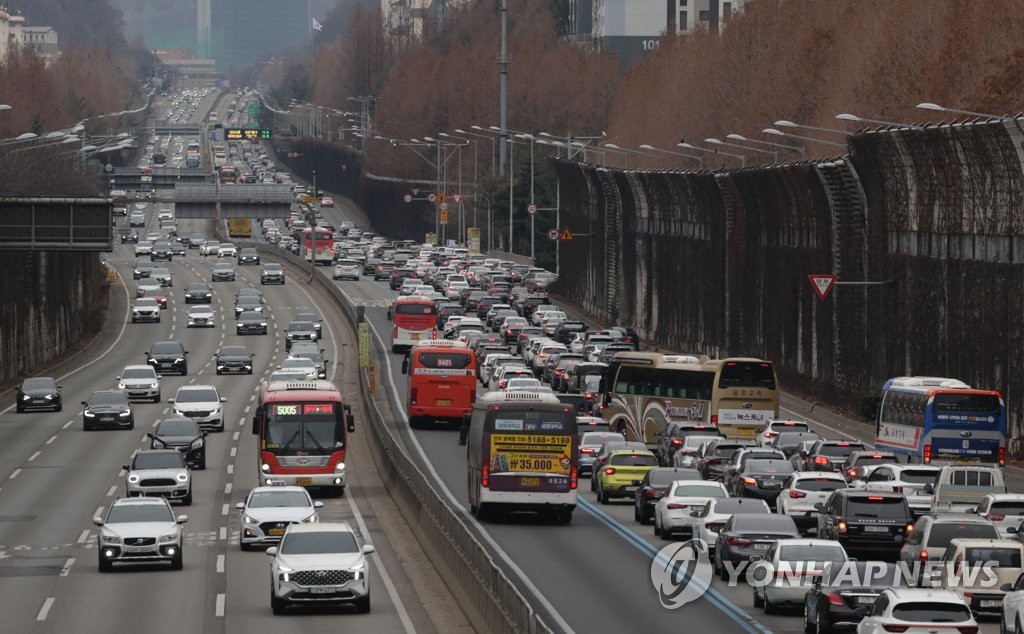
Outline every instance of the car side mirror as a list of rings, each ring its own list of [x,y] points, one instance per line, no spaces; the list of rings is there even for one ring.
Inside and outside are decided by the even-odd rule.
[[[128,465],[122,465],[122,469],[126,471],[130,470],[130,466]]]
[[[238,510],[244,510],[245,506],[245,503],[241,502],[237,502],[239,503],[236,503],[235,508]]]
[[[168,400],[167,398],[167,403],[173,404],[175,400],[173,398],[169,398]]]
[[[362,551],[364,555],[366,555],[371,554],[375,552],[375,548],[373,545],[367,544],[362,547]]]
[[[104,523],[102,517],[98,516],[94,516],[92,519],[93,524],[97,526],[103,526]]]
[[[324,502],[318,500],[313,503],[314,508],[322,508],[325,506]]]
[[[1019,530],[1018,527],[1015,527],[1011,526],[1006,529],[1007,534],[1018,534]]]
[[[802,450],[799,452],[799,456],[804,459],[806,459],[809,455],[807,451],[806,450]]]
[[[813,508],[819,512],[823,511],[824,507],[823,503],[819,502],[818,502],[814,504]]]
[[[926,495],[934,495],[934,487],[932,483],[927,483],[921,488],[922,492]]]
[[[153,438],[153,434],[150,432],[146,432],[145,435],[146,438],[150,438],[151,439]]]
[[[87,405],[87,402],[85,401],[81,401],[81,405]]]
[[[276,546],[272,546],[267,548],[265,552],[267,555],[272,557],[277,555],[278,549]]]
[[[227,397],[221,396],[219,400],[221,401],[219,402],[227,402]]]

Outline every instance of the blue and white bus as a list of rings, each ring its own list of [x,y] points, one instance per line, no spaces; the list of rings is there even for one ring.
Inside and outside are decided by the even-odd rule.
[[[908,456],[908,461],[926,464],[995,464],[1005,466],[1006,454],[1007,420],[1005,404],[1002,395],[997,391],[974,389],[960,380],[938,377],[895,377],[884,384],[876,415],[876,448]]]

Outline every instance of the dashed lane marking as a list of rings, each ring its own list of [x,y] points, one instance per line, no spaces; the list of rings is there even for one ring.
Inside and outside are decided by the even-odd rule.
[[[36,618],[37,621],[45,621],[52,606],[55,600],[55,597],[48,597],[44,602]]]
[[[16,478],[22,471],[22,469],[18,468],[13,471],[9,476],[9,480],[12,480]]]
[[[35,453],[30,456],[27,460],[28,461],[34,461],[40,454],[41,456],[41,451],[36,451]]]

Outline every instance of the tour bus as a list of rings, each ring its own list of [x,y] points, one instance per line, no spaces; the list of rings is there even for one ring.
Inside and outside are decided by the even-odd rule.
[[[410,427],[417,428],[422,421],[456,420],[461,423],[464,415],[471,411],[477,392],[476,378],[477,362],[476,356],[464,342],[440,339],[420,341],[413,347],[409,356],[403,361],[402,372],[409,374],[407,397],[407,409]]]
[[[269,485],[275,482],[284,482],[289,485],[325,487],[342,495],[347,482],[346,460],[348,433],[354,432],[354,419],[349,405],[344,404],[341,394],[332,382],[321,380],[305,381],[280,381],[265,383],[260,387],[258,403],[252,421],[252,432],[258,436],[258,478],[261,484]]]
[[[437,308],[433,300],[419,296],[404,296],[396,299],[388,312],[393,322],[391,348],[393,352],[405,351],[409,349],[420,341],[437,339]]]
[[[708,357],[691,354],[669,354],[645,352],[618,352],[603,372],[600,388],[603,404],[601,415],[609,424],[612,431],[624,434],[627,440],[643,442],[652,447],[657,447],[660,435],[672,421],[710,424],[711,401],[715,375],[702,366]]]
[[[317,227],[314,234],[314,228],[308,227],[302,230],[302,257],[307,261],[313,262],[317,265],[326,266],[333,264],[334,258],[334,248],[333,231],[322,227]]]
[[[478,398],[460,433],[459,444],[467,446],[467,472],[470,509],[482,522],[502,511],[526,511],[538,513],[558,523],[569,524],[576,505],[578,477],[578,432],[575,409],[562,403],[552,394],[512,390],[491,392]]]
[[[714,373],[714,379],[709,422],[717,426],[720,434],[732,438],[755,438],[763,431],[768,421],[780,418],[780,391],[773,364],[765,360],[752,358],[710,359],[703,364],[704,369]]]
[[[881,395],[876,401],[876,448],[907,456],[909,461],[927,464],[994,464],[1006,466],[1007,417],[1004,399],[998,391],[975,389],[957,379],[937,377],[910,376],[890,378],[883,386]]]

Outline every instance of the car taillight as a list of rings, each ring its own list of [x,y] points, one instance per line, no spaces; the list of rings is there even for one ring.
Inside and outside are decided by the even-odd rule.
[[[396,325],[393,330],[393,337],[396,338],[398,337],[398,329],[397,325]]]
[[[673,439],[671,442],[672,445],[677,446],[675,445],[680,445],[682,444],[682,440],[680,439]]]
[[[489,488],[489,480],[490,470],[489,465],[483,465],[481,471],[481,486],[484,488]]]
[[[592,454],[596,451],[595,450],[594,448],[588,448],[580,448],[580,453],[587,454]]]
[[[646,489],[644,492],[644,497],[647,498],[651,498],[655,497],[655,491],[651,489]]]
[[[910,625],[887,624],[883,624],[882,627],[884,631],[888,632],[901,633],[905,632],[909,629]]]
[[[822,456],[816,456],[813,461],[815,465],[828,465],[828,459]]]
[[[778,433],[777,432],[769,431],[765,431],[764,434],[765,438],[772,438],[778,435]]]
[[[960,626],[956,629],[962,634],[976,634],[980,631],[978,626]]]
[[[914,528],[914,524],[912,523],[907,523],[906,528],[906,533],[910,533],[913,532]]]
[[[611,467],[607,467],[609,468],[604,469],[605,474],[608,475],[614,475],[616,472],[615,468]]]
[[[711,424],[715,426],[718,426],[718,415],[714,413],[711,417]]]
[[[858,472],[857,469],[850,469],[848,472],[848,476],[851,478],[856,478]]]
[[[922,460],[924,464],[930,464],[932,459],[932,444],[926,444],[923,448],[922,455]]]
[[[410,403],[414,405],[417,404],[418,390],[418,388],[412,388],[410,391]]]
[[[842,598],[838,593],[829,592],[824,594],[830,605],[841,606],[845,605]]]
[[[1000,466],[1005,466],[1006,462],[1006,447],[1000,447],[998,453],[998,460]]]
[[[744,484],[751,485],[756,485],[756,481],[754,478],[750,477],[743,477],[741,479]]]
[[[432,329],[432,339],[436,339],[437,337],[437,329],[436,327]]]
[[[991,521],[1003,521],[1005,518],[1005,514],[995,513],[990,513],[985,516]]]
[[[923,561],[927,561],[929,556],[927,550],[921,550],[919,554],[919,558]]]
[[[839,533],[844,534],[847,532],[847,523],[843,521],[839,521],[841,522],[838,522],[837,529]]]
[[[570,489],[573,490],[577,489],[578,485],[578,474],[577,470],[574,466],[571,471],[570,482]]]
[[[685,504],[673,503],[666,504],[666,508],[671,509],[679,510],[688,508],[689,505]]]
[[[751,545],[751,541],[746,539],[735,537],[731,537],[726,540],[728,545],[733,546],[747,546]]]
[[[790,498],[793,499],[805,498],[807,493],[800,491],[794,490],[790,490],[789,495]]]

